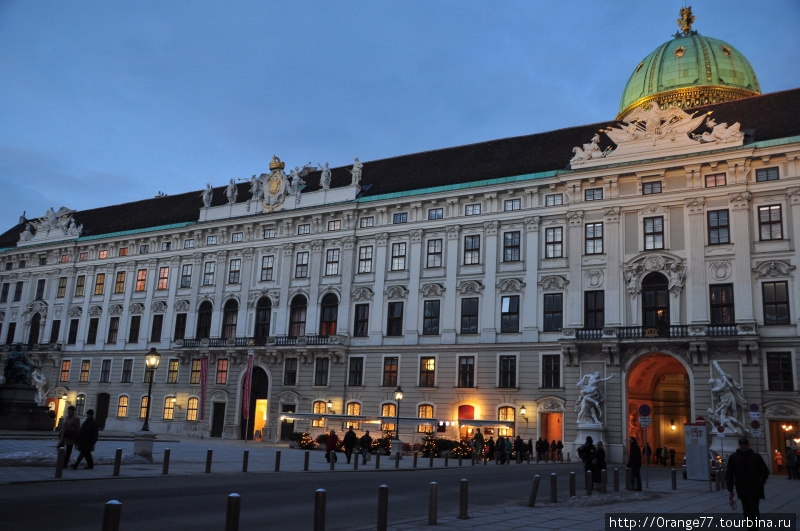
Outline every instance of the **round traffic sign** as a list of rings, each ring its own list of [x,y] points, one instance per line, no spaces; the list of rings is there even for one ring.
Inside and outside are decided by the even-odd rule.
[[[756,429],[756,430],[760,428],[760,422],[757,420],[752,420],[750,424],[752,429]]]
[[[696,423],[699,424],[705,424],[705,418],[701,416],[697,416],[699,417],[696,417]]]
[[[759,405],[755,403],[751,403],[749,407],[750,411],[755,412],[759,411]]]
[[[719,433],[724,433],[725,429],[723,426],[719,426],[718,425],[717,430]]]
[[[639,408],[639,412],[641,416],[649,416],[651,412],[651,410],[650,406],[646,404],[642,404]]]

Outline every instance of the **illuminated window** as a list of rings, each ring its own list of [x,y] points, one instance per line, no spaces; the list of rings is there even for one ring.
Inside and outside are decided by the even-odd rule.
[[[199,399],[194,397],[188,399],[187,406],[187,412],[186,421],[197,421],[198,415]]]
[[[173,420],[174,416],[174,408],[173,397],[167,396],[164,401],[163,420]]]
[[[79,382],[84,383],[89,383],[89,378],[91,362],[90,360],[82,360],[81,365],[81,369],[79,378]]]
[[[125,287],[125,282],[126,272],[122,271],[116,273],[115,282],[114,293],[124,293]]]
[[[382,404],[381,411],[381,417],[387,417],[394,418],[396,415],[396,405],[392,403]],[[384,431],[395,431],[395,426],[394,422],[389,422],[383,421],[381,429]]]
[[[99,253],[99,258],[102,259],[106,259],[108,256],[108,251],[106,250],[101,250]]]
[[[70,360],[62,360],[61,364],[60,375],[60,380],[58,381],[65,382],[69,382],[69,374],[70,370],[71,362]]]
[[[327,412],[327,405],[325,401],[318,400],[313,402],[312,407],[312,413],[320,415],[325,415]],[[311,427],[324,427],[324,419],[313,419],[311,423]]]
[[[128,409],[129,397],[125,395],[121,395],[118,400],[117,417],[126,418],[128,414]]]
[[[177,383],[178,381],[179,363],[179,359],[170,359],[168,362],[167,383]]]
[[[137,278],[135,287],[135,291],[140,292],[145,291],[146,284],[147,270],[145,269],[139,269],[137,272]]]
[[[346,407],[346,414],[352,416],[356,416],[361,415],[361,404],[356,402],[349,402]],[[351,427],[354,429],[359,429],[360,425],[359,421],[346,421],[345,428],[347,429]]]
[[[192,361],[189,384],[199,384],[201,380],[202,368],[202,363],[200,359],[193,359]]]
[[[229,359],[217,359],[216,378],[216,384],[227,384],[228,372]]]
[[[157,290],[164,290],[168,289],[169,271],[169,267],[159,267],[159,274],[157,286]]]
[[[59,279],[57,291],[56,298],[63,298],[65,297],[67,282],[67,277],[60,277]]]
[[[436,379],[435,380],[436,372],[435,370],[436,366],[436,361],[435,357],[421,357],[420,362],[419,387],[435,387]]]
[[[129,248],[127,247],[123,247],[119,249],[118,254],[120,256],[128,256],[129,252]]]
[[[417,414],[418,418],[433,418],[433,406],[429,404],[423,404],[418,406]],[[421,424],[417,425],[417,433],[433,433],[433,424],[431,423],[429,424]]]

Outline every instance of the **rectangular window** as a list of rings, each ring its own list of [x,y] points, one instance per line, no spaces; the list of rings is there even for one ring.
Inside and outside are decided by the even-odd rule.
[[[41,279],[37,281],[37,285],[35,297],[36,300],[40,300],[44,298],[44,294],[46,283],[45,279]]]
[[[101,361],[101,366],[100,383],[106,383],[110,382],[110,377],[112,361],[107,359]]]
[[[99,318],[94,317],[89,319],[89,324],[87,334],[87,344],[91,345],[96,344],[96,341],[99,323]]]
[[[161,250],[163,251],[167,251],[171,250],[171,242],[162,242],[161,246]]]
[[[127,256],[128,256],[129,252],[129,248],[127,247],[121,247],[118,252],[118,256],[122,257]]]
[[[295,273],[295,278],[307,278],[308,276],[309,252],[298,252],[296,256]]]
[[[585,190],[584,200],[589,201],[602,200],[603,196],[603,192],[602,188],[592,188]]]
[[[141,399],[140,406],[139,417],[140,419],[144,419],[146,417],[149,403],[151,397],[147,396],[143,396]]]
[[[199,399],[194,397],[188,399],[187,405],[187,409],[186,420],[189,421],[197,421],[198,417]]]
[[[474,364],[476,359],[472,356],[462,356],[458,358],[458,383],[457,387],[468,388],[476,387],[474,377],[475,369]]]
[[[69,382],[69,375],[71,363],[71,360],[62,360],[61,364],[60,373],[60,377],[59,382]]]
[[[434,208],[428,210],[428,220],[436,220],[443,219],[443,208]]]
[[[137,272],[137,278],[135,287],[135,291],[140,292],[145,291],[146,286],[146,282],[147,270],[145,269],[139,269]]]
[[[163,314],[153,314],[150,342],[160,342],[162,337],[163,320],[164,316]]]
[[[408,215],[405,211],[401,213],[395,213],[393,216],[393,224],[400,224],[407,223],[408,219]]]
[[[383,363],[382,386],[385,387],[396,387],[398,383],[398,357],[383,357]]]
[[[708,237],[709,245],[714,245],[730,243],[729,222],[729,210],[723,210],[709,211],[707,215],[708,217]]]
[[[659,216],[660,217],[644,218],[644,245],[646,250],[664,249],[664,218]]]
[[[584,328],[592,330],[598,330],[604,328],[604,291],[586,291],[584,294]]]
[[[131,316],[129,332],[128,341],[130,343],[134,343],[138,342],[140,329],[141,319],[141,315],[135,315]]]
[[[240,282],[241,266],[241,259],[232,259],[229,264],[229,271],[228,284],[237,284]]]
[[[499,356],[499,363],[498,386],[501,388],[516,388],[516,356]]]
[[[717,174],[705,175],[705,187],[709,188],[712,187],[726,186],[726,175],[723,173],[719,173]]]
[[[268,228],[263,230],[263,238],[266,239],[272,239],[276,237],[276,229],[272,228]]]
[[[148,254],[149,252],[149,245],[145,244],[146,245],[141,245],[139,249],[139,254]]]
[[[391,269],[392,271],[405,270],[406,264],[406,243],[392,243],[392,256]]]
[[[603,223],[587,223],[585,226],[585,254],[589,255],[592,254],[603,254]]]
[[[561,388],[560,379],[560,355],[542,355],[542,388]]]
[[[108,250],[101,250],[99,253],[99,259],[106,259],[108,256]]]
[[[189,384],[199,384],[201,379],[202,372],[202,363],[200,359],[193,359],[192,362],[190,374],[190,379]]]
[[[563,256],[563,227],[554,227],[545,229],[545,237],[546,242],[545,253],[546,258],[559,258]]]
[[[216,245],[217,243],[217,236],[215,235],[211,236],[207,236],[207,245]]]
[[[368,337],[368,332],[369,304],[355,304],[354,329],[354,337]]]
[[[328,384],[329,358],[316,358],[315,365],[314,386],[327,386]]]
[[[298,235],[305,235],[310,234],[310,224],[302,224],[298,226]]]
[[[551,194],[545,196],[545,206],[557,206],[563,204],[563,194]]]
[[[388,302],[387,323],[387,336],[402,336],[403,312],[403,302]]]
[[[7,302],[9,293],[10,285],[9,283],[4,283],[2,286],[2,290],[0,293],[0,302]]]
[[[503,262],[516,262],[520,261],[520,247],[521,235],[519,231],[505,232],[503,238]]]
[[[544,294],[543,331],[560,331],[562,328],[562,293],[556,293],[554,294]]]
[[[169,267],[159,267],[159,273],[157,285],[157,290],[168,290],[169,274]]]
[[[756,170],[756,182],[763,182],[775,180],[779,180],[779,174],[778,167],[772,167],[770,168],[762,168]]]
[[[348,380],[348,386],[355,387],[362,387],[364,384],[363,380],[364,362],[364,357],[352,357],[349,359]]]
[[[440,311],[440,300],[429,300],[423,302],[423,335],[439,335]]]
[[[335,276],[339,274],[339,269],[340,249],[328,249],[326,252],[326,259],[325,276]]]
[[[642,183],[642,195],[660,194],[662,191],[662,185],[661,181],[654,181],[650,182]]]
[[[336,231],[341,230],[341,220],[330,220],[328,223],[328,231]]]
[[[85,279],[85,275],[80,275],[76,277],[75,297],[84,297]]]
[[[70,319],[70,325],[68,333],[67,344],[70,345],[75,345],[77,341],[77,335],[79,323],[79,319]]]
[[[374,217],[370,216],[368,217],[364,217],[360,218],[360,227],[363,228],[373,227],[374,225]]]
[[[504,201],[504,211],[512,211],[521,210],[521,199],[517,198],[518,199],[510,199]]]
[[[284,363],[283,385],[293,386],[297,384],[297,370],[298,358],[285,358]]]
[[[733,294],[733,284],[724,284],[720,285],[710,285],[710,308],[711,314],[710,325],[731,325],[735,324]]]
[[[69,261],[69,254],[62,254],[60,260],[61,263],[68,263]]]
[[[57,289],[56,298],[63,298],[65,297],[67,282],[67,277],[59,277],[58,285]]]
[[[467,204],[469,205],[465,205],[465,215],[467,216],[480,215],[481,213],[481,205],[479,204]]]
[[[235,243],[242,242],[243,240],[243,233],[241,232],[235,232],[237,233],[233,233],[231,238],[231,242]]]
[[[84,261],[88,260],[88,252],[83,252],[79,253],[79,261]]]
[[[174,408],[175,404],[173,402],[174,397],[166,396],[164,402],[164,407],[162,416],[163,420],[173,420],[174,416]]]
[[[478,334],[478,298],[463,298],[461,301],[461,334]]]
[[[419,387],[435,387],[436,383],[435,376],[435,371],[436,361],[435,357],[422,357],[420,360]]]
[[[216,384],[222,385],[227,384],[229,360],[224,358],[217,360],[216,375]]]
[[[119,396],[117,412],[117,417],[122,418],[127,417],[128,411],[129,397],[125,395]]]
[[[443,262],[442,257],[443,241],[440,239],[427,240],[427,247],[426,268],[435,268],[442,267]]]
[[[23,281],[22,283],[21,281],[16,283],[15,288],[13,299],[14,302],[18,302],[21,301],[23,289]]]
[[[193,239],[185,239],[184,242],[184,249],[193,249],[195,246],[195,240]]]
[[[518,294],[513,296],[505,296],[501,297],[501,333],[514,333],[519,332],[519,298]]]
[[[120,383],[131,383],[132,379],[133,361],[132,359],[124,359],[121,374],[121,378]]]
[[[790,324],[789,304],[788,285],[786,281],[781,281],[777,282],[764,282],[762,286],[764,325],[786,325]]]
[[[58,342],[61,320],[54,320],[52,325],[49,343],[54,344]],[[1,329],[1,322],[0,327]]]
[[[787,352],[767,352],[767,369],[768,391],[794,391],[793,373],[791,357],[791,353]]]
[[[170,359],[168,362],[167,383],[178,383],[179,367],[179,363],[180,363],[178,359]]]
[[[758,207],[759,223],[759,232],[761,241],[776,240],[782,239],[782,214],[780,205]]]
[[[126,273],[123,271],[117,272],[115,278],[114,293],[124,293],[125,287],[125,281]]]
[[[79,382],[84,383],[88,383],[89,381],[91,362],[90,360],[82,360],[81,364],[81,368],[79,376]]]
[[[47,257],[39,257],[38,261],[38,265],[41,266],[47,265]]]
[[[480,263],[480,236],[474,235],[472,236],[466,236],[464,242],[464,265],[472,265]]]
[[[187,314],[185,313],[176,313],[174,336],[174,340],[183,340],[185,337]]]
[[[180,288],[191,288],[192,264],[182,264],[180,283]]]
[[[204,266],[203,283],[204,286],[209,285],[214,285],[215,267],[215,262],[206,262]]]
[[[359,248],[359,252],[358,273],[372,273],[373,246],[363,246]]]

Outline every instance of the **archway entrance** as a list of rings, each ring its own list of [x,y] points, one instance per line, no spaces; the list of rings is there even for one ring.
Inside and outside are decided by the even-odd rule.
[[[684,434],[683,424],[692,421],[689,376],[683,365],[673,356],[661,353],[652,353],[641,357],[632,364],[628,372],[626,385],[628,418],[627,437],[636,437],[640,445],[644,445],[644,430],[639,423],[639,407],[646,403],[651,409],[651,422],[646,434],[648,443],[656,455],[656,449],[665,447],[675,450],[675,461],[678,466],[685,453]],[[667,465],[671,464],[668,458]]]
[[[249,419],[240,418],[240,425],[242,429],[240,436],[241,439],[252,440],[256,438],[260,439],[265,437],[264,430],[267,423],[267,419],[269,388],[269,381],[266,372],[259,367],[253,367],[252,372],[252,378],[250,394],[249,413]],[[242,396],[245,392],[242,388]]]

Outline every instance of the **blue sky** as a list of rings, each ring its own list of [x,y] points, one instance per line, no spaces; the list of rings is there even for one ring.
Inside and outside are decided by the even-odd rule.
[[[683,2],[662,0],[576,1],[369,0],[359,1],[104,1],[0,0],[0,233],[15,225],[24,210],[30,219],[62,206],[79,210],[190,191],[263,172],[274,153],[291,166],[329,162],[332,167],[350,164],[355,156],[365,161],[608,120],[616,115],[623,87],[638,62],[677,31],[676,19]],[[764,93],[800,87],[800,1],[699,0],[691,3],[699,33],[726,41],[744,53],[754,67]]]

